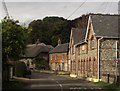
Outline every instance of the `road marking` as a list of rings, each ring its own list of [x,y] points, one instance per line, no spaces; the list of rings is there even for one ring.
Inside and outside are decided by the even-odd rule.
[[[60,86],[61,87],[62,87],[61,83]]]
[[[61,85],[58,81],[56,81],[57,85],[58,83],[61,88],[61,91],[63,91],[62,87],[62,83]]]
[[[53,80],[55,79],[50,79]]]
[[[57,81],[55,82],[59,84],[59,82]]]

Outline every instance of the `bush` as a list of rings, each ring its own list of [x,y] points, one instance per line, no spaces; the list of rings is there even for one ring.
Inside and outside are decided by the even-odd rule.
[[[22,62],[18,61],[17,63],[16,61],[15,68],[15,76],[20,77],[25,77],[25,76],[27,72],[27,68],[24,62]]]
[[[48,70],[49,68],[48,61],[42,58],[37,57],[37,59],[36,57],[33,61],[34,64],[36,64],[36,69],[41,70]]]

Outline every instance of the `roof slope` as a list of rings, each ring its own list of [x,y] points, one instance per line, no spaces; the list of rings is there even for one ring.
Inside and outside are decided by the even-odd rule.
[[[86,30],[88,29],[84,29],[72,28],[71,32],[72,30],[73,41],[74,39],[74,44],[76,44],[85,40]]]
[[[90,15],[83,15],[77,19],[76,18],[74,22],[76,22],[75,25],[76,25],[75,28],[73,28],[71,29],[72,35],[74,42],[74,44],[76,44],[80,42],[83,42],[85,40],[86,30],[87,32],[87,27],[89,16]]]
[[[49,52],[50,53],[61,53],[69,51],[68,50],[68,45],[70,44],[66,43],[65,44],[61,44],[57,45],[54,49]]]
[[[27,45],[24,56],[22,57],[37,57],[35,56],[39,55],[39,53],[44,52],[49,52],[51,48],[44,44],[45,43],[42,43],[38,44],[33,44]]]
[[[93,27],[96,37],[97,36],[110,37],[110,38],[113,37],[118,37],[118,15],[108,15],[98,14],[95,14],[91,15]]]

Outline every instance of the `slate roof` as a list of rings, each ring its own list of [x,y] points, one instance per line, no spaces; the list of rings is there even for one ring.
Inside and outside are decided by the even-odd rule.
[[[114,15],[102,14],[88,14],[91,16],[94,32],[96,37],[112,38],[118,38],[118,37],[120,38],[118,35],[120,30],[119,31],[118,25],[120,25],[118,21],[118,15]],[[73,34],[74,41],[75,43],[73,44],[80,44],[85,43],[85,39],[86,31],[88,29],[83,28],[85,29],[81,29],[80,27],[72,30],[74,31],[72,32]]]
[[[54,53],[63,53],[68,51],[68,49],[69,43],[63,43],[65,44],[60,44],[58,45],[48,53],[51,53],[49,54]]]
[[[48,46],[43,43],[38,43],[40,44],[33,44],[27,45],[25,52],[26,53],[22,56],[24,57],[28,57],[32,58],[37,56],[41,53],[46,52],[48,53],[49,52],[51,48],[54,48],[49,45]]]
[[[72,35],[74,41],[74,45],[80,42],[84,42],[87,29],[88,19],[89,19],[89,15],[82,15],[82,16],[74,20],[76,21],[73,21],[77,23],[75,23],[76,27],[71,29]]]
[[[84,29],[72,28],[71,32],[72,30],[73,41],[74,39],[74,44],[78,44],[77,43],[85,40],[86,30],[88,29]]]
[[[93,14],[91,15],[93,27],[96,37],[100,36],[105,37],[113,38],[114,37],[118,37],[118,33],[119,35],[118,30],[118,26],[119,24],[120,25],[119,23],[118,25],[118,19],[118,15],[114,15],[100,14]]]

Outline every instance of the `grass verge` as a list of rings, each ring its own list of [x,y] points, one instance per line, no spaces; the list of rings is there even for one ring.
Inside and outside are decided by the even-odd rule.
[[[101,82],[96,82],[94,83],[100,86],[102,86],[109,89],[115,89],[115,91],[120,91],[120,86],[117,85],[113,83],[112,85],[112,83],[108,83],[100,81]]]

